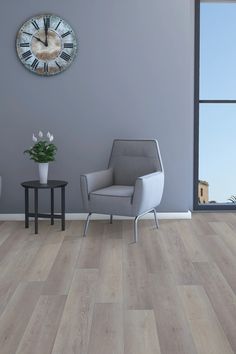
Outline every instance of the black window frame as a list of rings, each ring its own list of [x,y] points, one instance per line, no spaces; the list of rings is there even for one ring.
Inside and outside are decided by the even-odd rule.
[[[236,210],[236,204],[213,203],[205,204],[200,204],[198,200],[198,193],[199,171],[199,110],[200,104],[236,104],[236,100],[229,100],[225,99],[221,100],[207,99],[201,100],[199,91],[200,87],[200,8],[202,0],[195,0],[195,48],[194,63],[195,67],[194,80],[194,184],[193,207],[194,210],[204,210],[209,211],[220,210],[218,211]],[[220,2],[218,1],[208,1],[214,3]],[[222,0],[222,4],[224,1]]]

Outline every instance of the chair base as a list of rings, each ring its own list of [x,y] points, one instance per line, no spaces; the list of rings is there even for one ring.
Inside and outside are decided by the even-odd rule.
[[[151,209],[146,212],[139,215],[134,218],[134,242],[135,244],[138,240],[138,222],[139,218],[140,218],[150,212],[153,212],[154,214],[155,225],[158,230],[159,226],[159,225],[155,208]],[[84,238],[87,234],[88,226],[89,226],[90,218],[92,214],[91,212],[90,212],[87,217],[84,228],[83,236]],[[112,224],[113,220],[113,215],[110,215],[110,224]]]

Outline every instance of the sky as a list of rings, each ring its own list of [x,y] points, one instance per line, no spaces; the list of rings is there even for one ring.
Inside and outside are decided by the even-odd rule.
[[[201,3],[200,30],[200,99],[236,99],[236,3]],[[228,198],[232,195],[236,195],[236,104],[200,104],[199,133],[199,179],[209,182],[209,200],[213,200],[219,202],[228,202]]]

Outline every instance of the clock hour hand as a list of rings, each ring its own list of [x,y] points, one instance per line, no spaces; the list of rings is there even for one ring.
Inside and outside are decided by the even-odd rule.
[[[34,38],[45,45],[46,47],[47,45],[45,44],[47,43],[43,41],[39,38],[33,35]]]

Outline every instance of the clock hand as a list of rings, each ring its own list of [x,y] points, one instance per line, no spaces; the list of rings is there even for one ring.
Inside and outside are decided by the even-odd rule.
[[[48,38],[47,40],[48,32],[48,25],[47,20],[48,19],[44,18],[44,22],[45,36],[45,46],[48,46]]]
[[[48,36],[47,38],[48,34],[48,27],[46,26],[45,30],[45,34],[46,38],[45,41],[45,45],[48,46]]]
[[[34,38],[45,45],[46,47],[46,43],[39,38],[33,35]]]

